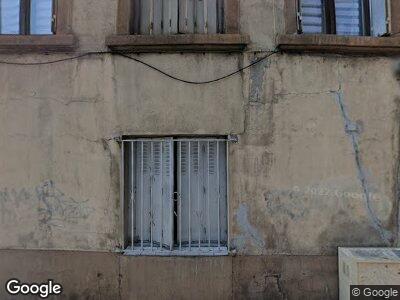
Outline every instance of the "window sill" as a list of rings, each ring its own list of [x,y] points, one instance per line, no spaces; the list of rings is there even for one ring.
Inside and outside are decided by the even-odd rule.
[[[75,37],[72,35],[0,35],[0,53],[40,53],[63,52],[69,52],[74,50],[76,44],[75,41]]]
[[[213,34],[209,35],[205,34],[179,34],[175,35],[156,36],[140,35],[116,35],[110,36],[106,39],[106,43],[109,48],[114,51],[127,52],[134,52],[138,53],[143,52],[240,52],[244,50],[249,42],[249,38],[247,35],[233,34]]]
[[[327,53],[350,54],[383,55],[395,55],[400,54],[400,37],[378,37],[356,36],[319,35],[306,35],[292,34],[290,35],[282,35],[278,36],[278,47],[281,51],[294,52],[312,52]]]
[[[169,250],[154,248],[153,250],[144,248],[145,249],[134,249],[128,248],[123,251],[123,254],[129,256],[179,256],[183,257],[188,256],[212,256],[210,257],[219,256],[228,256],[229,254],[227,247],[220,247],[220,249],[212,247],[211,248],[205,247],[200,248],[193,246],[191,250],[187,249],[177,250]]]

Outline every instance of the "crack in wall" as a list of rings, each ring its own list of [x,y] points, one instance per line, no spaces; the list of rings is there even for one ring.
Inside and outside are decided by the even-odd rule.
[[[342,89],[340,84],[338,91],[331,91],[335,96],[336,103],[339,107],[340,112],[344,122],[345,129],[345,133],[349,136],[353,150],[358,176],[360,182],[367,211],[368,217],[372,220],[372,225],[379,235],[382,240],[389,246],[392,244],[393,238],[392,233],[385,229],[383,225],[376,215],[371,205],[371,200],[370,196],[371,194],[367,177],[361,158],[360,150],[359,145],[359,136],[360,130],[357,124],[350,119],[349,115],[344,102],[344,97]]]

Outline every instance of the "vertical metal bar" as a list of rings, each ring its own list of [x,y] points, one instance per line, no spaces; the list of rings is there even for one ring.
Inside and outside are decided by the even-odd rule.
[[[167,25],[168,27],[168,34],[170,34],[171,33],[172,21],[171,9],[172,1],[169,0],[168,3],[168,21],[167,19],[168,23]],[[165,25],[165,20],[164,22],[164,27]]]
[[[194,31],[193,33],[197,33],[200,31],[197,29],[199,24],[198,25],[197,18],[197,1],[199,0],[195,0],[194,2],[193,0],[193,13]]]
[[[220,177],[219,170],[219,141],[217,141],[217,156],[216,160],[217,164],[217,177],[218,195],[218,251],[220,248],[220,184],[219,175]]]
[[[227,249],[229,252],[230,248],[230,225],[229,212],[230,208],[229,203],[229,142],[225,142],[226,144],[226,193],[227,213],[227,233],[228,231],[227,238]]]
[[[174,178],[175,174],[173,170],[175,168],[174,165],[174,143],[172,139],[170,139],[169,144],[169,160],[170,164],[168,166],[170,174],[169,178],[170,178],[169,186],[170,192],[169,198],[170,208],[170,234],[169,236],[170,248],[171,252],[173,250],[174,242],[174,189]]]
[[[199,225],[198,232],[198,246],[200,249],[201,239],[201,223],[200,198],[200,141],[197,142],[198,146],[198,155],[197,159],[198,163],[197,186],[197,191],[198,209],[198,223],[199,221],[198,227]]]
[[[141,172],[140,176],[141,180],[141,198],[140,196],[141,202],[141,214],[140,212],[141,232],[140,238],[141,242],[141,248],[143,251],[143,201],[143,190],[144,172],[143,168],[144,166],[144,161],[143,163],[144,157],[143,153],[144,149],[144,143],[142,140],[141,145]]]
[[[204,33],[207,34],[208,32],[208,0],[204,0],[204,14],[203,12],[204,20]]]
[[[153,34],[154,24],[154,0],[150,0],[150,17],[149,15],[150,19],[149,26],[150,26],[149,31],[151,36]]]
[[[191,250],[191,143],[189,140],[188,145],[189,143],[188,152],[188,208],[189,212],[188,219],[189,220],[188,225],[189,233],[188,231],[189,243],[189,250]]]
[[[153,149],[153,142],[150,142],[150,150],[151,154],[150,159],[150,236],[151,250],[153,250],[153,208],[152,203],[153,191],[152,186],[153,188],[153,168],[154,164]]]
[[[184,0],[185,2],[185,32],[187,32],[188,26],[188,0]]]
[[[125,203],[124,188],[124,181],[125,177],[124,172],[124,141],[121,141],[121,157],[120,176],[120,201],[122,209],[122,215],[124,216],[127,208]],[[125,238],[127,233],[125,232],[126,228],[124,224],[123,223],[121,224],[124,232],[124,245],[125,243]]]
[[[181,146],[182,142],[180,140],[179,143],[179,150],[178,152],[179,158],[178,164],[179,162],[178,171],[178,218],[179,238],[179,250],[182,250],[182,219],[182,200],[181,193],[182,195],[181,176]]]
[[[207,145],[207,206],[208,228],[208,246],[210,251],[211,243],[211,231],[210,212],[210,185],[209,181],[210,167],[210,161],[209,157],[210,147],[210,143],[208,140]]]
[[[161,202],[161,214],[160,231],[160,250],[164,249],[163,248],[162,246],[163,242],[163,194],[164,196],[163,189],[163,177],[164,179],[163,172],[163,142],[160,142],[160,148],[161,146],[160,154],[161,156],[160,161],[160,165],[161,183],[161,198],[160,196]]]
[[[134,243],[134,150],[133,152],[134,147],[134,143],[132,140],[131,145],[131,247],[133,251]]]

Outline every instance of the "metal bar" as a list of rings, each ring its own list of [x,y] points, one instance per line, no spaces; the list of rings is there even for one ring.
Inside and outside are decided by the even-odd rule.
[[[153,34],[154,22],[154,0],[151,0],[150,3],[150,12],[149,16],[150,20],[149,25],[150,27],[149,30],[151,36]]]
[[[185,0],[185,32],[187,32],[188,26],[188,0]]]
[[[126,208],[124,192],[124,177],[125,179],[124,172],[124,142],[121,142],[121,155],[120,178],[120,201],[122,209],[122,214],[124,217],[127,208]],[[121,224],[124,232],[124,245],[125,243],[125,237],[127,233],[125,231],[125,225]]]
[[[220,142],[229,141],[229,139],[225,138],[197,138],[199,139],[193,138],[180,138],[182,139],[177,138],[179,139],[174,139],[175,142],[191,142],[196,141],[205,142],[209,141],[210,142],[215,142],[219,141]],[[137,139],[125,139],[122,141],[127,142],[133,141],[136,142],[158,142],[165,141],[165,139],[154,139],[148,138],[150,139],[143,138],[139,138]]]
[[[198,229],[198,246],[200,249],[201,239],[201,223],[200,198],[200,143],[198,140],[198,158],[197,156],[198,162],[198,170],[197,183],[197,187],[198,213],[199,228]]]
[[[189,233],[188,231],[189,246],[189,250],[191,250],[191,142],[189,142],[188,161],[188,204],[189,210],[188,221],[189,219],[188,225]]]
[[[207,209],[208,223],[208,246],[210,249],[211,245],[211,231],[210,212],[210,185],[209,181],[210,165],[209,153],[210,151],[210,143],[208,140],[207,145],[207,203],[208,211]]]
[[[160,165],[161,183],[161,198],[160,196],[161,202],[161,213],[160,232],[160,248],[162,251],[163,247],[163,207],[163,177],[164,179],[163,172],[163,142],[161,142],[160,148],[161,146],[160,152],[161,156],[160,161]]]
[[[204,0],[204,14],[203,12],[204,18],[204,33],[207,34],[208,32],[208,0]]]
[[[131,142],[131,247],[133,250],[134,242],[134,150],[133,152],[134,146],[134,142]]]
[[[142,140],[141,145],[141,177],[140,175],[141,181],[141,211],[140,215],[141,223],[141,237],[140,235],[141,243],[141,248],[143,251],[143,189],[144,171],[143,169],[144,165],[144,161],[143,163],[144,157],[143,153],[144,149],[144,143]]]
[[[169,238],[170,246],[170,250],[172,251],[174,244],[174,192],[174,187],[173,189],[174,183],[174,174],[175,174],[173,170],[175,168],[174,165],[174,143],[172,139],[170,139],[169,144],[169,155],[170,155],[169,159],[170,165],[169,163],[170,179],[169,185],[170,191],[170,196],[169,200],[170,206],[170,234]]]
[[[220,249],[220,184],[219,175],[220,177],[219,170],[219,142],[217,142],[217,156],[216,160],[217,164],[217,177],[218,195],[218,249]]]
[[[151,250],[153,250],[153,210],[152,203],[153,191],[152,187],[153,183],[153,168],[154,164],[153,149],[153,142],[150,142],[150,153],[151,151],[150,160],[150,236]]]
[[[182,212],[182,200],[181,195],[182,191],[181,182],[181,143],[183,142],[178,142],[179,144],[179,149],[178,153],[179,157],[178,176],[178,218],[179,238],[179,250],[182,250],[182,226],[181,221],[182,215],[181,210]]]
[[[230,143],[226,142],[226,193],[227,211],[227,232],[228,230],[227,239],[227,246],[228,252],[230,249],[230,228],[229,209],[230,209],[229,204],[229,144]]]

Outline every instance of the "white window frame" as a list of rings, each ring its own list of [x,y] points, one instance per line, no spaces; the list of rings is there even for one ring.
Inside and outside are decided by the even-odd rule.
[[[152,256],[217,256],[228,255],[230,247],[229,243],[230,239],[229,216],[229,142],[238,140],[232,136],[224,137],[171,137],[149,138],[121,138],[121,181],[120,189],[123,225],[124,249],[123,253],[126,255]],[[177,232],[178,228],[182,228],[182,219],[183,213],[178,211],[182,206],[182,188],[178,187],[182,179],[182,161],[181,154],[183,153],[181,148],[184,143],[191,145],[197,143],[198,150],[201,142],[210,147],[210,143],[215,143],[219,153],[225,151],[224,156],[226,171],[222,165],[222,173],[225,178],[225,182],[219,177],[218,191],[218,243],[210,244],[210,234],[215,235],[215,231],[208,230],[200,233],[201,223],[198,227],[198,232],[199,242],[192,245],[192,241],[195,241],[195,238],[191,238],[190,233],[187,246],[182,244],[182,233]],[[133,159],[133,152],[142,148],[144,143],[150,143],[151,145],[151,160],[150,164],[154,167],[153,152],[153,147],[154,143],[159,143],[162,148],[158,146],[163,154],[164,144],[170,142],[172,145],[170,149],[177,153],[177,161],[170,171],[178,177],[173,186],[171,195],[172,207],[171,218],[169,222],[172,232],[172,243],[166,248],[163,242],[163,234],[161,234],[161,242],[155,245],[152,236],[150,243],[144,244],[143,241],[144,234],[142,229],[142,233],[140,233],[140,242],[135,241],[137,226],[139,220],[136,220],[137,216],[137,212],[129,208],[138,206],[136,200],[143,201],[143,194],[137,195],[136,188],[138,182],[134,183],[134,176],[136,176],[138,171],[142,172],[138,180],[144,180],[143,167],[136,166],[137,158]],[[226,220],[221,221],[220,218],[221,214],[219,210],[221,206],[220,201],[221,190],[219,191],[221,181],[225,183],[225,187],[224,194],[226,203],[222,203],[222,207],[226,207]],[[207,169],[202,170],[210,177],[210,153],[207,151]],[[223,227],[219,228],[224,221],[223,226],[226,226],[226,242],[221,240],[221,231]],[[208,244],[203,242],[201,235],[208,235]],[[164,186],[163,166],[161,172],[163,178],[160,186]],[[217,177],[220,176],[220,167],[217,167]],[[150,174],[150,183],[154,180],[154,175]],[[162,193],[160,199],[162,204],[165,195]],[[155,215],[154,210],[150,209],[149,215]],[[219,148],[220,143],[223,143],[225,149]],[[150,216],[150,224],[156,223]],[[194,212],[188,214],[189,218],[188,224],[190,224],[190,217]],[[125,182],[128,180],[133,182],[130,185],[129,181],[127,187]],[[143,152],[141,152],[142,157],[140,161],[143,165]],[[161,155],[161,167],[163,164],[163,155]],[[174,222],[177,228],[174,235]],[[208,203],[208,213],[210,216],[210,207]],[[191,232],[191,225],[189,225],[188,233]],[[154,225],[150,225],[150,231],[152,231]],[[140,223],[140,228],[143,228],[144,223]],[[133,160],[130,162],[125,162],[126,159]],[[205,181],[202,176],[198,175],[198,181],[200,177]],[[188,174],[190,183],[190,168]],[[188,183],[188,189],[193,191]],[[160,218],[165,215],[162,211]],[[162,221],[161,222],[161,228],[164,228]],[[208,182],[206,189],[208,194]],[[200,200],[204,196],[198,196]],[[133,148],[134,143],[138,144]],[[174,151],[174,144],[177,149]],[[152,189],[150,186],[150,196]],[[173,204],[175,200],[178,204]],[[188,156],[190,165],[190,156]],[[150,233],[151,237],[154,233]],[[197,157],[200,157],[199,152]],[[140,216],[143,216],[142,211]],[[136,149],[133,151],[129,149]]]

